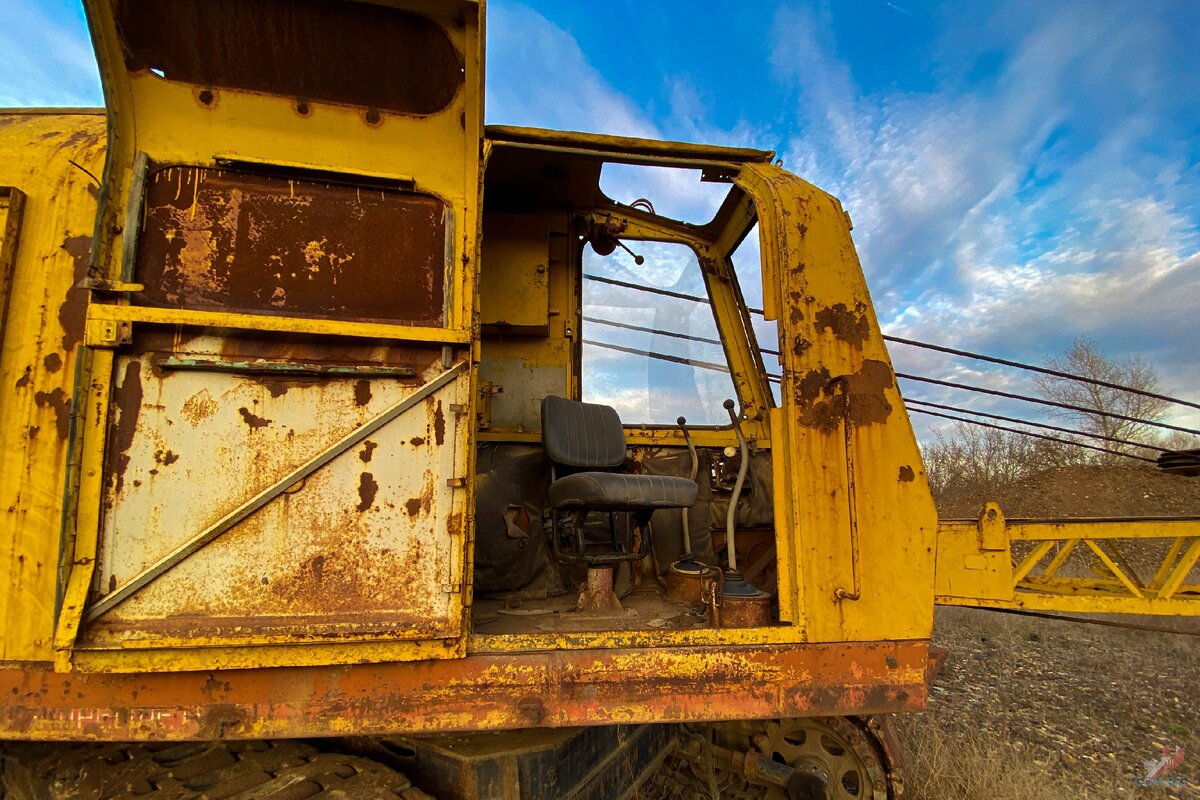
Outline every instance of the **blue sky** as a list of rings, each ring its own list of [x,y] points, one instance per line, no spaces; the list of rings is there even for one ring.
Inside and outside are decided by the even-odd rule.
[[[885,332],[1036,362],[1064,350],[1077,335],[1090,336],[1114,357],[1141,355],[1156,367],[1166,392],[1200,398],[1200,51],[1196,44],[1200,5],[1193,2],[945,2],[850,0],[824,3],[608,2],[603,4],[494,0],[489,5],[487,121],[753,146],[776,150],[788,168],[841,198],[854,219],[856,241]],[[0,105],[99,104],[100,96],[81,12],[67,0],[7,0],[0,42],[10,67],[0,75]],[[1029,387],[1021,375],[895,346],[892,351],[898,369],[1019,390]],[[677,192],[683,209],[708,207],[689,182],[658,181],[656,191]],[[920,391],[921,396],[996,409],[973,398]],[[1200,428],[1200,414],[1178,413],[1176,420]]]

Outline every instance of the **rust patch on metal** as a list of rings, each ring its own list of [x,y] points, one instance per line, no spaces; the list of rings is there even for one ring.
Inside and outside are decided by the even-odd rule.
[[[256,430],[271,424],[273,420],[260,417],[252,413],[248,408],[243,406],[237,409],[245,422],[252,430]]]
[[[173,464],[179,460],[179,455],[169,450],[160,449],[155,451],[154,457],[156,462],[157,463],[165,466]]]
[[[855,304],[855,308],[852,312],[845,304],[839,303],[833,306],[822,309],[815,316],[815,322],[818,330],[830,329],[837,338],[855,347],[861,347],[870,332],[870,326],[867,318],[865,305],[860,302]]]
[[[441,347],[396,345],[381,346],[378,342],[340,337],[316,337],[300,334],[261,334],[223,338],[220,345],[221,357],[234,361],[289,361],[336,366],[358,366],[369,364],[411,368],[417,377],[395,379],[401,382],[420,383],[420,377],[440,363]],[[274,397],[283,396],[290,388],[304,388],[312,385],[317,378],[264,376],[260,381]],[[179,349],[170,338],[163,338],[147,348],[167,352]],[[152,331],[148,329],[138,337],[154,335]]]
[[[72,236],[63,241],[62,248],[73,258],[74,264],[71,285],[58,309],[58,318],[63,331],[62,346],[64,351],[70,352],[83,337],[88,299],[88,291],[77,287],[87,276],[91,260],[92,237],[88,236]]]
[[[364,512],[371,508],[374,502],[379,486],[372,473],[365,472],[360,475],[360,479],[358,491],[360,501],[357,507],[358,512]]]
[[[181,408],[181,413],[184,417],[194,428],[210,417],[218,411],[218,405],[206,388],[186,400]]]
[[[0,671],[0,727],[10,736],[37,740],[254,738],[265,727],[275,736],[296,738],[327,734],[332,725],[362,735],[528,727],[535,719],[542,727],[641,722],[677,722],[821,715],[855,715],[922,710],[926,697],[927,648],[925,642],[873,642],[796,645],[745,645],[734,648],[669,647],[566,650],[468,655],[464,658],[323,667],[284,667],[250,670],[215,670],[210,673],[164,672],[138,674],[55,672],[41,664]],[[338,588],[338,553],[329,553],[318,585],[309,566],[302,590],[332,595]],[[215,719],[240,719],[244,724],[214,730]]]
[[[27,366],[24,371],[21,377],[17,379],[14,385],[14,388],[19,390],[30,384],[32,375],[32,367]]]
[[[343,4],[300,0],[164,0],[150,5],[134,0],[117,2],[116,19],[124,48],[126,67],[134,72],[155,68],[168,79],[209,87],[220,87],[389,110],[410,114],[431,114],[448,107],[464,82],[462,59],[444,29],[431,19],[406,11],[369,4]]]
[[[364,463],[368,463],[372,460],[373,452],[378,446],[376,442],[368,440],[363,443],[363,447],[359,454],[360,460]]]
[[[354,398],[356,406],[366,406],[370,401],[372,397],[371,381],[363,379],[356,382],[354,389]]]
[[[442,407],[442,401],[437,400],[433,423],[435,443],[439,446],[443,445],[445,433],[445,419]]]
[[[409,442],[412,446],[418,447],[424,445],[426,440],[423,437],[417,436],[411,438]]]
[[[84,145],[93,146],[99,144],[101,140],[101,136],[99,132],[92,130],[77,130],[56,146],[60,150],[68,149],[77,145]]]
[[[135,437],[143,399],[143,390],[141,382],[141,363],[135,360],[127,363],[124,375],[120,385],[113,393],[113,401],[118,413],[118,420],[113,429],[108,468],[114,494],[121,494],[125,472],[130,462],[129,452]]]
[[[62,366],[63,361],[60,355],[56,352],[47,355],[43,360],[43,367],[51,374],[56,373]]]
[[[429,470],[425,470],[423,478],[423,482],[422,493],[418,496],[411,498],[405,502],[405,508],[410,517],[415,517],[423,513],[427,515],[432,507],[434,495],[434,488],[433,473]]]
[[[323,570],[326,559],[324,555],[318,555],[306,562],[306,566],[312,571],[313,575],[318,582],[323,579]]]
[[[899,470],[898,480],[902,482],[911,482],[915,480],[915,473],[912,467],[907,465],[902,465]]]
[[[809,427],[827,430],[838,427],[845,418],[851,425],[858,426],[885,422],[893,410],[886,397],[886,391],[894,386],[894,376],[888,364],[877,360],[866,360],[858,372],[834,379],[826,368],[811,370],[795,384],[793,396],[801,423]]]
[[[440,200],[426,195],[216,169],[171,166],[154,169],[147,180],[145,221],[140,237],[135,275],[148,288],[137,296],[141,302],[157,305],[324,318],[370,320],[427,326],[441,326],[444,314],[446,208]]]
[[[272,398],[277,398],[285,395],[290,387],[295,382],[282,379],[267,378],[261,381],[264,388],[266,388]]]
[[[55,413],[56,429],[58,438],[65,440],[69,434],[71,399],[61,387],[56,387],[52,392],[37,392],[34,396],[37,406],[42,408],[49,407],[53,409]]]

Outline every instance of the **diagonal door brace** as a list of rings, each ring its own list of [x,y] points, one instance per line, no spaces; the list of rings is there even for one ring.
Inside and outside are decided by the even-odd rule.
[[[447,384],[466,369],[466,362],[460,362],[389,407],[372,419],[351,431],[339,440],[314,456],[207,527],[146,568],[125,584],[99,599],[85,612],[85,619],[90,622],[106,613],[127,599],[139,590],[232,528],[285,491],[396,418]]]

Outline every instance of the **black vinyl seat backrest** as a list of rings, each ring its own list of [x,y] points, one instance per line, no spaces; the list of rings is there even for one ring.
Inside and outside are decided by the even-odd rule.
[[[623,466],[626,456],[626,448],[621,421],[615,409],[605,405],[584,403],[555,396],[547,396],[542,401],[541,412],[543,447],[549,459],[557,464],[573,469],[598,470],[613,469]]]

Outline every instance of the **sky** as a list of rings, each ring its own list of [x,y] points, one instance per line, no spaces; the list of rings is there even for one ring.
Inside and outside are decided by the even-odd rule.
[[[1165,393],[1200,400],[1200,49],[1195,46],[1200,6],[1191,0],[1128,2],[1097,0],[954,2],[847,0],[836,2],[703,2],[610,0],[601,6],[552,0],[491,0],[488,6],[487,121],[754,147],[775,150],[786,168],[839,197],[853,218],[855,240],[884,332],[1038,364],[1063,351],[1079,336],[1089,337],[1114,359],[1138,355],[1154,365]],[[0,47],[9,60],[0,78],[0,105],[98,105],[102,100],[81,11],[69,0],[4,0]],[[648,195],[661,212],[703,217],[715,201],[692,176],[605,173],[606,188],[619,200]],[[1031,387],[1025,374],[894,345],[890,349],[897,370],[1023,392]],[[1041,416],[1027,407],[906,384],[905,395],[1006,413]],[[1172,421],[1200,429],[1200,412],[1176,409]],[[612,273],[635,274],[619,252]],[[681,285],[679,275],[643,275]],[[928,435],[928,422],[913,418],[920,435]]]

